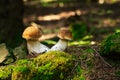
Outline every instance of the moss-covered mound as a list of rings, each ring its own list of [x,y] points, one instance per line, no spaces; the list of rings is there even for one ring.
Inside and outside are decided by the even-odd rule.
[[[109,36],[102,42],[100,52],[101,55],[109,55],[113,54],[116,55],[120,55],[120,33],[115,33]]]
[[[0,80],[2,79],[3,80],[9,79],[16,80],[61,80],[68,76],[70,71],[71,71],[74,65],[73,63],[72,56],[66,53],[62,52],[52,51],[53,52],[49,52],[41,55],[36,58],[32,59],[26,59],[20,60],[13,64],[8,66],[2,67],[0,67]]]

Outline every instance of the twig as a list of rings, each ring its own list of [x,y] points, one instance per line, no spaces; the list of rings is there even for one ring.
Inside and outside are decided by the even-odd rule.
[[[92,47],[88,46],[93,50],[94,50],[95,53],[99,56],[102,61],[110,67],[112,67],[110,64],[105,61],[103,57],[101,57],[99,53]]]
[[[76,68],[79,62],[77,62],[73,68],[71,72],[72,73]]]
[[[77,62],[70,73],[70,74],[67,78],[71,77],[70,76],[75,70],[79,62],[78,60]]]
[[[82,62],[79,60],[72,60],[76,62]]]

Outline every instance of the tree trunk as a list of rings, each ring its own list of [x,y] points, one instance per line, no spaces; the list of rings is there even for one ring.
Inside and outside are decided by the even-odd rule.
[[[24,27],[23,26],[22,17],[23,19],[23,0],[0,0],[0,40],[2,44],[3,42],[7,44],[9,47],[14,47],[18,45],[22,40],[21,34],[23,30]]]

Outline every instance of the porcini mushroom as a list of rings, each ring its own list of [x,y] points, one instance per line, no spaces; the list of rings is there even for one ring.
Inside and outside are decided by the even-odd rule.
[[[42,44],[38,41],[39,37],[43,36],[42,35],[42,33],[41,29],[36,26],[32,26],[34,25],[27,27],[24,31],[22,35],[23,38],[26,39],[27,43],[27,47],[29,54],[38,54],[43,53],[49,50],[50,49],[46,46]]]
[[[59,40],[50,50],[52,51],[53,50],[60,51],[64,51],[68,46],[68,41],[71,40],[72,40],[72,34],[68,28],[61,28],[57,35],[60,39]]]

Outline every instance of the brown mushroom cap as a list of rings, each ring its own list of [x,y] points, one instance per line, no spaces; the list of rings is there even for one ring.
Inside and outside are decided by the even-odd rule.
[[[60,39],[71,40],[72,40],[73,36],[72,38],[72,34],[68,28],[61,28],[57,35]]]
[[[22,35],[23,38],[27,40],[36,40],[40,37],[42,36],[42,32],[39,28],[34,26],[29,26],[31,27],[27,27],[24,31]]]

